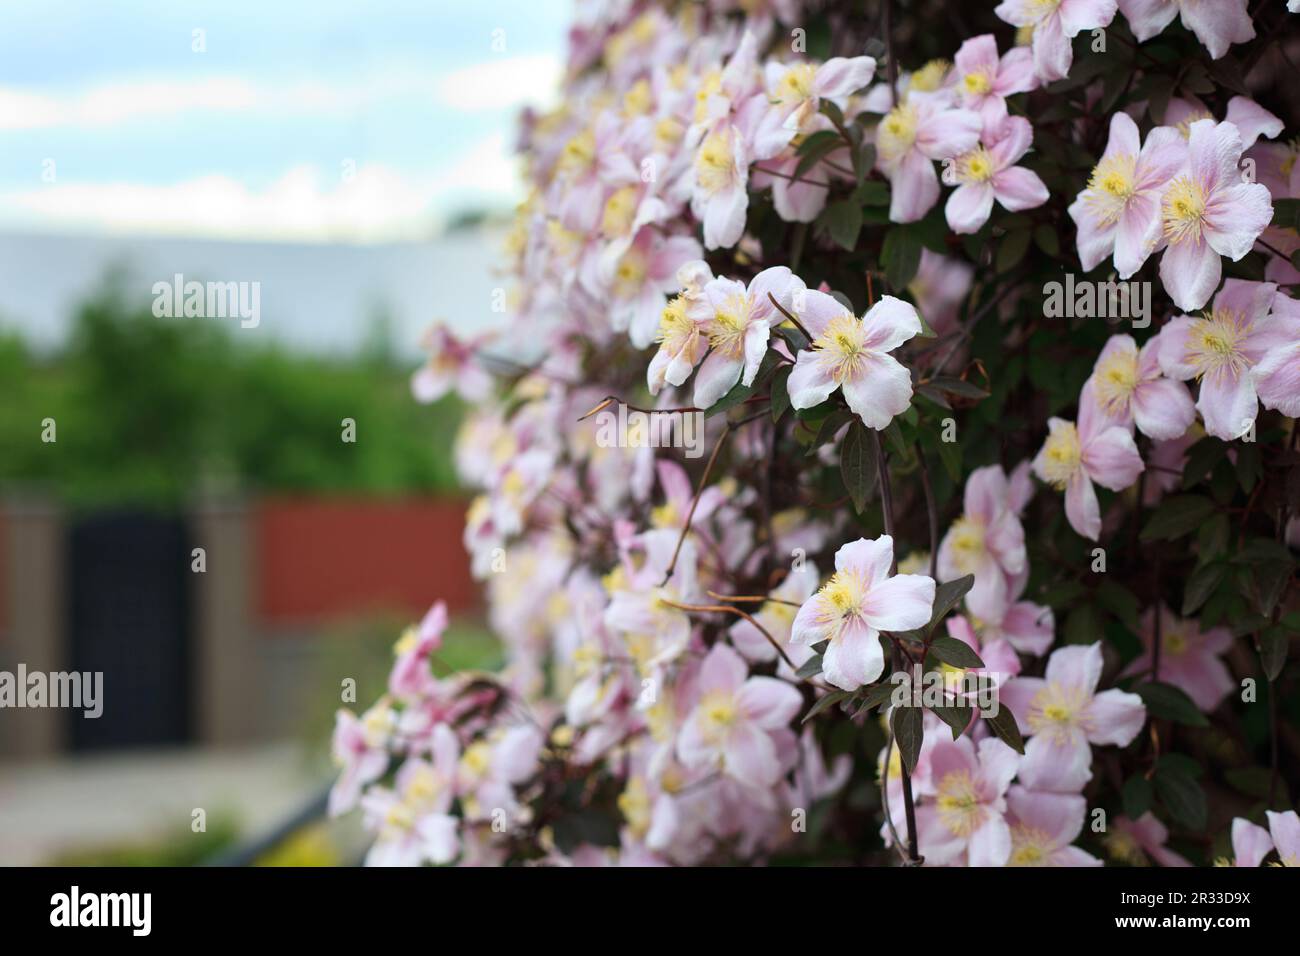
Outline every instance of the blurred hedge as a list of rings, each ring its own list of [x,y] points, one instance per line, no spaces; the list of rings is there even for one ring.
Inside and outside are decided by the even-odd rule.
[[[18,336],[0,333],[0,488],[31,488],[54,493],[73,506],[116,504],[179,505],[199,489],[391,495],[453,491],[455,484],[450,449],[460,411],[453,399],[428,407],[415,404],[407,389],[411,367],[393,358],[382,339],[348,361],[307,357],[277,347],[237,341],[224,325],[206,319],[154,318],[148,301],[128,303],[112,278],[78,310],[70,340],[56,356],[36,356]],[[341,441],[343,418],[356,420],[356,443]],[[55,419],[57,442],[42,442],[42,421]]]

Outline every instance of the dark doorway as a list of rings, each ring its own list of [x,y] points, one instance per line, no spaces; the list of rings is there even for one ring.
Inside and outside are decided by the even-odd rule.
[[[79,711],[70,712],[72,749],[91,750],[184,743],[190,736],[190,558],[187,529],[181,517],[145,512],[114,512],[91,515],[77,520],[71,528],[68,553],[70,669],[83,672],[103,672],[103,713],[98,719],[85,719]]]

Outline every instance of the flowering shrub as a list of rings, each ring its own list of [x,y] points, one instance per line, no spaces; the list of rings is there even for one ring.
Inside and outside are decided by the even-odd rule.
[[[1207,0],[1007,0],[995,6],[914,1],[873,5],[768,0],[679,2],[580,4],[561,108],[526,120],[522,144],[530,190],[510,236],[510,326],[494,340],[437,332],[414,390],[425,401],[456,387],[473,405],[454,452],[463,480],[477,488],[464,537],[509,662],[501,674],[445,673],[436,656],[447,615],[439,605],[400,641],[387,694],[361,715],[339,714],[334,812],[360,805],[374,838],[371,863],[683,864],[794,861],[970,865],[1297,863],[1300,832],[1289,789],[1299,784],[1292,549],[1300,492],[1294,416],[1300,408],[1300,186],[1293,79],[1300,36],[1283,1]]]

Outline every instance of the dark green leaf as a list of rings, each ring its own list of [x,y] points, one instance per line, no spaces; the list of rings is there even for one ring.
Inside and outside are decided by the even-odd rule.
[[[923,709],[915,707],[896,707],[891,710],[890,722],[901,757],[909,772],[915,772],[923,741],[924,726]]]
[[[978,654],[963,642],[948,635],[940,635],[935,637],[930,646],[930,651],[939,660],[954,667],[966,669],[973,668],[981,668],[985,666]]]
[[[1289,648],[1288,631],[1280,625],[1275,625],[1260,633],[1259,638],[1259,650],[1261,662],[1267,680],[1271,682],[1277,679],[1286,663]]]
[[[1199,495],[1184,494],[1172,496],[1164,500],[1141,531],[1141,539],[1145,541],[1175,539],[1196,529],[1215,511],[1215,505],[1211,500]]]
[[[1150,809],[1154,798],[1153,790],[1149,781],[1139,773],[1128,778],[1123,787],[1122,798],[1125,815],[1135,821]]]
[[[1176,721],[1189,726],[1208,726],[1208,721],[1184,691],[1169,684],[1158,682],[1151,682],[1137,686],[1134,690],[1142,699],[1151,715]]]
[[[1196,569],[1188,578],[1185,588],[1181,614],[1185,617],[1192,615],[1201,607],[1226,576],[1228,569],[1226,564],[1216,562]]]
[[[885,271],[888,281],[895,291],[904,290],[915,276],[920,264],[922,245],[916,232],[904,226],[894,226],[886,235],[881,252],[881,264]]]
[[[773,421],[777,422],[790,406],[790,398],[788,390],[788,380],[792,370],[791,366],[786,365],[779,368],[772,378],[771,389],[771,412]]]
[[[805,723],[820,712],[853,696],[852,692],[841,690],[835,690],[827,693],[817,699],[802,719],[801,723]]]
[[[861,206],[851,199],[842,199],[828,205],[818,218],[818,222],[824,227],[832,240],[847,251],[855,248],[862,223],[862,213]]]
[[[1207,818],[1207,806],[1204,792],[1195,779],[1177,770],[1158,767],[1154,776],[1155,791],[1173,819],[1189,829],[1200,830],[1205,827]]]
[[[850,496],[858,513],[862,512],[874,489],[878,473],[876,444],[861,421],[854,421],[845,436],[841,450],[841,476],[846,490]]]
[[[1018,753],[1025,754],[1024,741],[1015,718],[1010,709],[1004,706],[999,706],[996,714],[984,718],[996,736]]]

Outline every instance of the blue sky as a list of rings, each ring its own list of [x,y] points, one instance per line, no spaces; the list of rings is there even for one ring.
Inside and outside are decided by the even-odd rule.
[[[466,208],[507,205],[517,197],[516,164],[510,153],[517,112],[526,103],[553,103],[571,0],[372,0],[365,2],[206,0],[32,0],[0,4],[0,230],[185,235],[297,240],[380,241],[428,234],[433,223]]]

